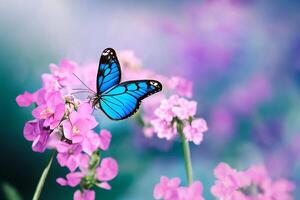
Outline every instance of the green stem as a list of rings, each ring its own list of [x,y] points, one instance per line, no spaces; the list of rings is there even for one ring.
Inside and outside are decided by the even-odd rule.
[[[45,183],[45,181],[49,172],[53,159],[55,155],[55,152],[53,152],[48,163],[41,176],[37,186],[35,190],[34,195],[32,200],[38,200],[40,197],[40,195],[42,191],[43,187]]]
[[[183,133],[183,125],[182,123],[178,123],[177,128],[179,134],[182,142],[183,152],[185,164],[186,175],[187,177],[188,185],[191,185],[193,182],[193,172],[192,168],[191,155],[189,146],[189,142],[186,139]]]

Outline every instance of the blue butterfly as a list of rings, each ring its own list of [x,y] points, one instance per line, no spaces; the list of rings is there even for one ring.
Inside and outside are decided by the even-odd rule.
[[[110,119],[115,120],[121,120],[129,117],[133,115],[138,109],[141,103],[142,99],[147,97],[162,90],[162,84],[155,80],[135,80],[123,82],[121,84],[121,71],[120,66],[115,50],[111,48],[106,48],[102,53],[100,59],[96,82],[97,90],[96,94],[91,98],[92,103],[93,107],[98,106]]]

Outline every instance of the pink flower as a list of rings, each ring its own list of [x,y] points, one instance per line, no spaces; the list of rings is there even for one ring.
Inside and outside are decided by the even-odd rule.
[[[234,88],[227,98],[229,98],[227,100],[230,106],[235,110],[241,113],[246,114],[253,111],[258,105],[264,102],[270,98],[272,94],[272,88],[270,84],[270,80],[266,77],[263,75],[259,75],[259,74],[252,77],[251,78],[247,83],[241,86]]]
[[[34,95],[29,93],[26,91],[22,94],[17,96],[16,99],[17,104],[21,107],[26,107],[30,106],[30,104],[34,102]]]
[[[122,67],[123,68],[128,68],[132,70],[134,69],[138,69],[141,65],[141,61],[140,59],[136,57],[135,53],[131,50],[122,50],[124,51],[120,51],[120,53],[118,55],[119,60]]]
[[[99,63],[87,63],[89,64],[85,64],[84,68],[85,69],[80,72],[82,80],[84,81],[87,86],[93,90],[96,90],[96,78],[95,74],[97,74],[98,64]]]
[[[79,87],[73,87],[81,83],[72,75],[77,70],[77,64],[68,60],[62,60],[59,67],[53,63],[49,66],[51,73],[42,75],[43,87],[32,94],[27,92],[16,97],[16,101],[18,105],[23,107],[30,106],[30,104],[35,103],[36,108],[33,109],[32,114],[36,119],[26,123],[23,132],[26,139],[32,142],[32,147],[33,151],[42,152],[47,148],[54,148],[58,151],[57,160],[60,166],[65,166],[71,171],[63,178],[57,178],[57,183],[63,186],[69,186],[73,187],[78,186],[82,188],[74,193],[74,200],[84,199],[91,200],[95,199],[95,191],[89,190],[95,186],[108,190],[112,188],[108,182],[117,176],[118,170],[118,163],[112,158],[105,158],[101,159],[100,154],[102,150],[108,150],[112,136],[108,130],[101,130],[100,134],[96,134],[93,130],[98,124],[94,116],[92,115],[93,109],[89,103],[84,103],[79,99],[70,94],[70,90]],[[93,71],[97,70],[97,65],[93,65]],[[86,74],[89,81],[93,79]],[[95,79],[92,84],[95,88]],[[87,72],[86,68],[83,72]]]
[[[179,187],[180,183],[180,179],[176,177],[176,178],[169,179],[168,177],[162,176],[160,179],[160,183],[156,184],[154,190],[153,195],[155,199],[174,200],[178,199],[177,188]]]
[[[102,129],[100,132],[99,136],[100,138],[100,142],[99,146],[103,151],[104,149],[104,151],[108,149],[110,144],[111,138],[112,137],[110,132],[108,130]]]
[[[168,178],[164,176],[163,175],[160,179],[160,183],[156,184],[154,190],[153,195],[155,199],[172,200],[204,200],[203,195],[202,197],[203,188],[202,183],[199,181],[193,182],[190,186],[186,187],[180,187],[180,179],[176,177],[171,179]]]
[[[57,177],[56,182],[62,186],[64,186],[68,185],[72,187],[74,187],[78,185],[80,183],[81,179],[84,175],[82,172],[71,172],[66,175],[66,179],[62,178],[58,178]]]
[[[67,60],[62,60],[59,68],[58,66],[54,64],[50,64],[49,66],[51,73],[51,74],[46,73],[42,75],[43,85],[44,88],[49,92],[58,91],[64,88],[64,87],[68,87],[68,88],[72,85],[74,85],[75,81],[77,81],[73,75],[73,74],[77,68],[77,64],[74,62]]]
[[[285,200],[291,200],[293,199],[290,194],[291,192],[295,190],[295,186],[292,182],[282,179],[280,180],[278,180],[272,184],[272,192],[273,196],[277,198],[276,200],[278,199]]]
[[[104,129],[103,128],[99,134],[94,133],[96,132],[90,131],[86,134],[82,143],[83,151],[90,155],[99,148],[105,151],[106,150],[108,149],[110,143],[111,137],[111,136],[110,132]]]
[[[235,129],[235,120],[234,115],[227,107],[220,105],[216,105],[212,110],[210,116],[210,125],[211,133],[215,134],[216,137],[222,136],[220,137],[224,138],[229,138],[235,132],[234,127]]]
[[[175,76],[171,78],[169,82],[170,87],[176,89],[177,93],[182,96],[184,96],[190,98],[192,97],[192,89],[193,83],[191,81],[184,79],[180,77]]]
[[[172,110],[172,109],[174,105],[172,104],[175,99],[177,100],[177,96],[172,96],[168,101],[167,99],[162,100],[160,106],[154,112],[155,115],[160,119],[164,120],[170,123],[175,116],[175,115]],[[175,98],[171,98],[173,97],[174,97]]]
[[[33,116],[37,119],[41,119],[45,120],[44,123],[44,127],[48,127],[49,125],[50,129],[52,129],[56,128],[61,121],[64,115],[65,109],[64,101],[60,92],[52,92],[54,93],[49,93],[45,98],[46,102],[45,103],[40,105],[32,111]]]
[[[183,130],[185,137],[188,141],[193,141],[194,143],[194,144],[198,145],[202,142],[203,138],[203,132],[207,131],[208,130],[206,122],[204,119],[200,118],[201,119],[196,119],[191,122],[191,125],[186,125]]]
[[[27,91],[22,94],[17,96],[16,99],[17,104],[21,107],[27,107],[31,105],[29,104],[36,103],[38,105],[43,104],[45,101],[45,95],[46,91],[42,88],[35,92],[31,94],[32,93],[27,92]]]
[[[246,200],[289,200],[293,198],[289,194],[294,188],[294,184],[286,180],[274,181],[270,178],[266,170],[263,166],[254,166],[244,171],[239,172],[233,169],[225,163],[221,163],[216,167],[215,171],[215,175],[218,179],[212,187],[211,191],[214,196],[221,199]]]
[[[78,67],[76,63],[72,61],[64,59],[60,61],[60,67],[54,64],[50,64],[49,66],[51,73],[56,79],[59,83],[60,85],[64,86],[70,84],[71,81],[72,83],[73,74],[71,73],[75,72],[76,68]]]
[[[144,127],[143,130],[144,135],[146,138],[150,138],[154,135],[155,131],[154,131],[153,127]]]
[[[111,187],[108,182],[116,177],[118,172],[118,165],[116,161],[112,158],[109,157],[102,159],[99,166],[93,166],[91,169],[90,162],[90,157],[86,154],[80,154],[79,153],[78,158],[79,167],[80,171],[78,171],[72,172],[67,174],[66,179],[62,178],[58,178],[56,181],[61,185],[64,186],[68,185],[72,187],[74,187],[80,183],[83,179],[83,181],[87,179],[89,180],[93,180],[91,183],[90,181],[86,184],[93,184],[101,188],[109,190]]]
[[[92,113],[92,109],[90,105],[88,103],[84,103],[79,105],[78,111],[72,111],[70,115],[68,120],[64,120],[62,123],[64,131],[64,136],[68,139],[72,141],[74,143],[79,143],[83,141],[87,133],[92,129],[97,126],[97,123],[95,119],[91,114]]]
[[[44,121],[42,120],[34,120],[26,122],[23,132],[25,138],[29,141],[33,141],[32,146],[32,150],[36,152],[44,152],[46,148],[48,140],[50,133],[46,130],[44,129],[43,125]]]
[[[182,187],[178,188],[178,198],[181,200],[204,200],[203,195],[202,197],[203,188],[202,183],[199,181],[197,181],[188,187]]]
[[[180,120],[187,120],[190,118],[188,117],[193,117],[196,113],[197,107],[197,103],[194,101],[189,101],[183,98],[179,98],[174,106],[172,107],[172,111],[176,117],[177,116]]]
[[[59,142],[56,147],[58,153],[57,156],[58,164],[59,162],[60,166],[66,166],[68,167],[70,171],[74,171],[79,165],[80,159],[80,154],[82,150],[82,148],[80,144],[68,144],[64,142]]]
[[[103,160],[102,158],[100,165],[96,170],[96,175],[98,180],[103,181],[109,181],[116,177],[116,176],[118,172],[118,165],[116,161],[112,158],[104,158]]]
[[[179,118],[181,120],[186,120],[192,117],[196,114],[197,104],[195,101],[189,101],[183,98],[176,95],[172,95],[169,99],[162,100],[161,103],[160,107],[155,110],[155,114],[158,118],[163,119],[167,121],[171,121],[175,117]]]
[[[99,148],[100,144],[100,138],[98,134],[97,134],[93,131],[88,131],[85,135],[83,140],[82,143],[83,151],[87,153],[89,155],[90,155]]]
[[[81,190],[76,190],[76,193],[75,191],[73,199],[76,200],[94,200],[95,198],[95,191],[91,190],[83,190],[83,192],[79,191]]]
[[[177,135],[176,124],[173,125],[169,122],[165,120],[157,119],[155,119],[151,121],[151,123],[154,128],[154,130],[157,134],[158,138],[164,138],[168,140],[174,139],[176,136]]]
[[[51,74],[45,73],[43,75],[42,73],[43,89],[44,87],[47,92],[53,92],[58,91],[63,87],[59,84],[58,80]]]
[[[204,119],[195,119],[194,116],[196,114],[197,104],[195,101],[189,101],[184,98],[180,97],[176,95],[172,95],[169,99],[162,100],[160,106],[154,111],[156,118],[151,120],[151,124],[154,130],[159,138],[165,138],[168,140],[175,138],[177,134],[177,126],[182,124],[186,126],[184,132],[188,141],[192,141],[196,144],[200,144],[203,138],[203,132],[207,130],[207,126]],[[191,125],[185,125],[189,123]]]
[[[150,70],[144,69],[140,66],[140,62],[135,56],[133,52],[129,51],[123,51],[125,52],[120,52],[119,59],[122,67],[124,67],[123,72],[125,80],[130,80],[134,79],[139,76],[149,79],[155,79],[160,81],[164,85],[164,89],[165,93],[160,93],[152,97],[145,100],[142,105],[143,114],[138,116],[141,118],[138,118],[142,123],[145,136],[149,138],[154,135],[154,128],[151,128],[152,120],[155,120],[159,115],[160,121],[165,121],[169,122],[176,117],[188,118],[188,116],[195,114],[196,102],[183,106],[189,106],[184,109],[178,108],[180,109],[175,108],[174,111],[178,113],[178,116],[172,112],[174,105],[169,103],[174,99],[179,99],[179,96],[175,95],[168,100],[162,100],[167,96],[164,94],[178,94],[182,96],[188,97],[192,97],[192,82],[176,76],[171,78],[157,74]],[[156,124],[161,124],[164,122],[158,122],[158,120]],[[162,133],[160,135],[163,137],[165,137],[161,135],[167,135]],[[168,129],[169,132],[172,132],[171,129]],[[173,137],[167,136],[168,139]],[[159,110],[155,108],[160,107]],[[94,81],[91,83],[94,84]]]

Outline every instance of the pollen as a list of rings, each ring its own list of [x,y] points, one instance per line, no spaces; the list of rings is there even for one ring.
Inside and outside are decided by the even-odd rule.
[[[77,128],[79,127],[73,126],[72,131],[74,134],[79,134],[80,132],[81,131]]]
[[[43,110],[40,114],[40,115],[42,119],[46,119],[48,117],[50,117],[48,116],[53,114],[53,111],[49,108],[47,108]]]

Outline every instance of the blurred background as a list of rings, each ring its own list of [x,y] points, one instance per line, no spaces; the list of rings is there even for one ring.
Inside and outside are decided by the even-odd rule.
[[[15,97],[26,90],[32,92],[41,87],[40,74],[49,72],[48,63],[57,63],[64,58],[71,59],[79,63],[98,62],[101,51],[108,46],[119,50],[133,50],[145,67],[167,76],[176,75],[192,80],[194,84],[194,99],[198,101],[198,115],[206,119],[209,127],[200,146],[191,145],[195,179],[201,180],[204,185],[204,195],[207,200],[214,199],[210,194],[210,188],[214,181],[213,169],[221,160],[238,169],[243,169],[255,164],[265,164],[273,178],[285,177],[300,185],[300,100],[299,88],[300,84],[300,2],[296,0],[285,1],[273,0],[181,1],[140,1],[134,0],[126,1],[16,1],[0,0],[0,77],[1,81],[0,120],[1,129],[0,140],[1,155],[0,176],[1,183],[8,183],[15,187],[24,199],[30,199],[40,175],[49,157],[49,152],[42,154],[32,152],[30,143],[23,138],[22,130],[25,122],[31,119],[31,108],[19,108],[15,102]],[[119,176],[111,182],[113,189],[109,191],[97,190],[98,199],[136,200],[145,199],[153,199],[152,192],[161,175],[172,177],[179,176],[185,184],[185,174],[180,142],[170,144],[163,140],[145,138],[141,130],[131,119],[118,123],[101,123],[107,119],[100,119],[100,125],[113,133],[112,145],[106,154],[114,157],[118,160],[120,168]],[[67,172],[54,163],[42,195],[42,199],[71,199],[74,189],[60,186],[54,182],[56,178]],[[300,199],[299,187],[295,192],[295,199]],[[150,143],[158,145],[144,145]]]

